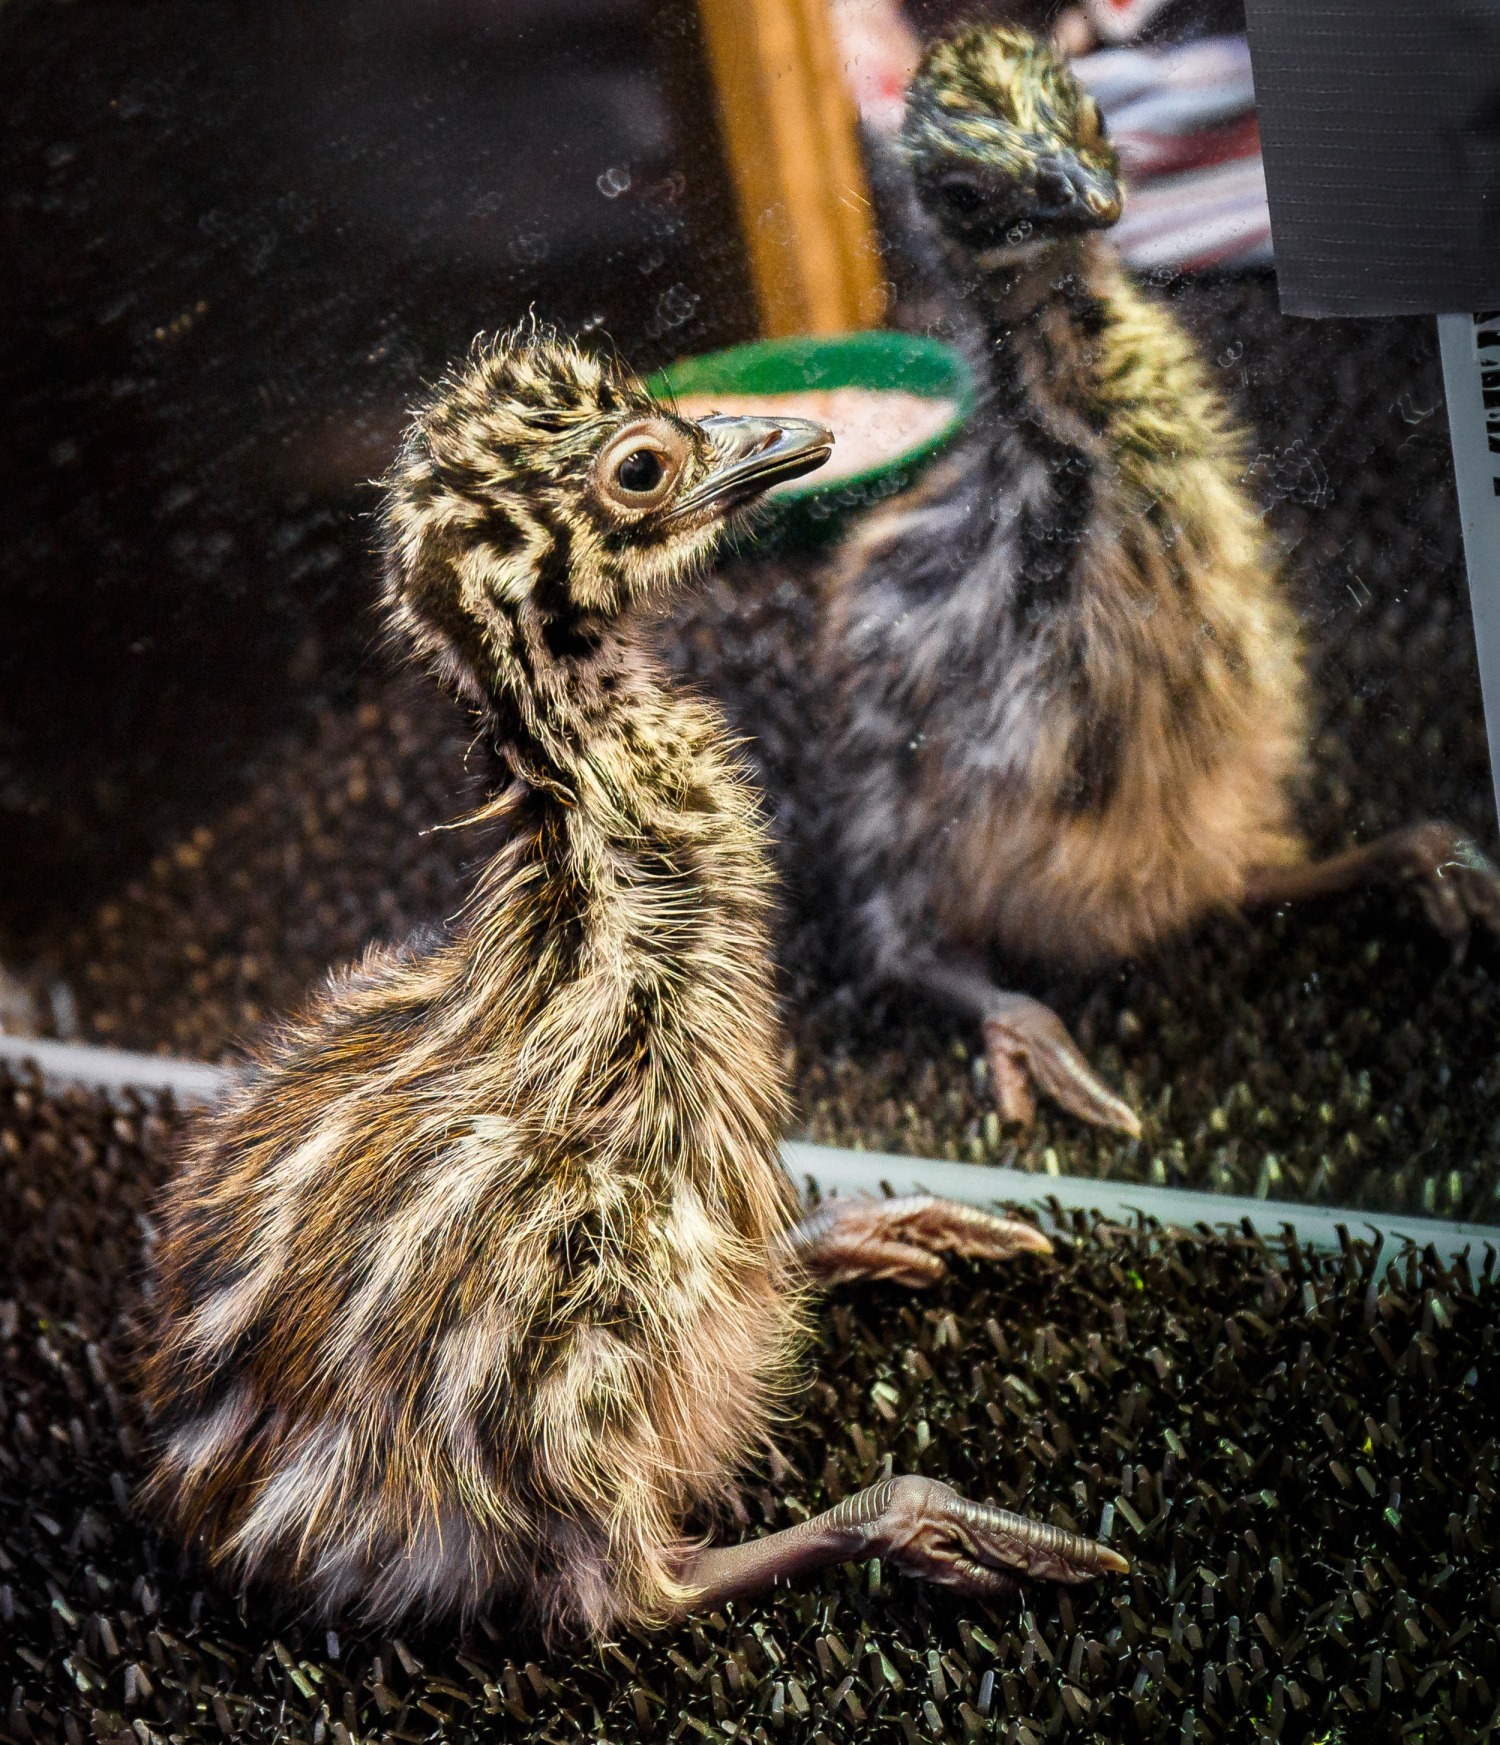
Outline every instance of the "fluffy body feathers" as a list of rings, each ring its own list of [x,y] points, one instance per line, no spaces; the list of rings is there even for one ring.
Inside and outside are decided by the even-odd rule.
[[[395,627],[483,708],[513,779],[480,819],[501,837],[452,935],[419,948],[375,951],[258,1050],[230,1096],[198,1124],[164,1204],[147,1389],[160,1444],[150,1499],[173,1527],[242,1579],[273,1580],[325,1611],[466,1613],[509,1591],[548,1623],[599,1630],[618,1620],[658,1621],[682,1606],[683,1517],[715,1494],[763,1430],[798,1337],[800,1298],[771,1255],[793,1205],[776,1149],[785,1111],[769,973],[767,857],[754,797],[712,708],[674,691],[638,637],[631,608],[702,562],[722,516],[665,524],[601,507],[592,479],[606,435],[637,420],[656,430],[686,492],[715,462],[703,432],[660,411],[623,372],[544,337],[514,338],[475,356],[417,419],[391,483],[387,530],[389,604]]]
[[[1299,856],[1288,796],[1306,734],[1296,621],[1276,587],[1260,523],[1239,486],[1240,439],[1207,386],[1201,365],[1169,314],[1133,287],[1103,248],[1081,238],[1064,270],[1054,258],[1000,265],[988,282],[987,403],[965,445],[915,492],[874,514],[845,549],[830,586],[825,646],[839,697],[840,826],[844,861],[882,972],[896,975],[919,941],[1088,965],[1145,947],[1244,896],[1247,871]]]

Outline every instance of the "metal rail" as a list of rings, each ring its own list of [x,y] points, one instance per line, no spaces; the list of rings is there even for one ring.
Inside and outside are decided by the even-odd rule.
[[[1054,1206],[1063,1212],[1088,1211],[1114,1222],[1131,1223],[1143,1216],[1171,1228],[1243,1231],[1247,1226],[1269,1243],[1291,1238],[1308,1247],[1338,1247],[1341,1229],[1357,1239],[1381,1238],[1393,1250],[1406,1241],[1433,1247],[1446,1262],[1467,1251],[1479,1258],[1490,1246],[1500,1253],[1500,1227],[1221,1195],[1135,1183],[1116,1183],[1069,1175],[1040,1175],[1013,1169],[848,1150],[788,1140],[781,1149],[790,1173],[825,1194],[927,1191],[967,1203],[1029,1206],[1050,1217]],[[77,1085],[111,1091],[168,1092],[184,1104],[211,1102],[229,1080],[229,1069],[207,1063],[92,1046],[0,1035],[0,1061],[34,1065],[49,1086]]]

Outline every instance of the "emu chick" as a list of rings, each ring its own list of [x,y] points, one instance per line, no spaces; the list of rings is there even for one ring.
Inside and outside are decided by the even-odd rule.
[[[653,598],[700,567],[727,515],[767,486],[826,458],[828,433],[794,420],[676,418],[622,371],[543,333],[519,333],[477,352],[417,417],[390,482],[385,524],[389,610],[395,628],[477,706],[510,778],[477,821],[500,835],[465,914],[449,936],[370,954],[258,1049],[229,1096],[199,1123],[163,1203],[146,1385],[158,1447],[148,1498],[168,1525],[241,1580],[272,1581],[321,1612],[467,1614],[510,1594],[545,1626],[590,1631],[673,1618],[696,1599],[742,1592],[835,1555],[896,1553],[954,1579],[956,1534],[996,1563],[1076,1579],[1109,1565],[1109,1553],[915,1479],[850,1504],[825,1530],[700,1553],[683,1536],[687,1514],[718,1497],[768,1426],[798,1344],[806,1276],[860,1272],[930,1278],[943,1248],[998,1255],[1048,1246],[1031,1227],[927,1200],[828,1207],[800,1229],[776,1146],[786,1110],[768,958],[769,868],[754,796],[712,708],[675,690],[647,652],[641,619]]]
[[[1096,107],[1051,49],[1022,30],[976,24],[931,45],[909,92],[902,142],[913,197],[904,210],[928,284],[944,275],[973,340],[983,402],[965,444],[913,492],[876,512],[848,544],[830,578],[821,653],[837,701],[832,760],[841,860],[871,975],[918,986],[966,1009],[983,1023],[998,1098],[1007,1116],[1029,1120],[1037,1087],[1090,1120],[1137,1133],[1135,1113],[1101,1084],[1049,1009],[992,981],[989,953],[1088,969],[1149,948],[1221,908],[1337,890],[1366,878],[1417,880],[1434,920],[1459,942],[1476,916],[1493,929],[1500,914],[1500,880],[1473,847],[1444,825],[1422,825],[1332,861],[1309,866],[1292,805],[1307,740],[1306,691],[1297,621],[1281,590],[1262,523],[1241,484],[1245,446],[1172,312],[1139,290],[1099,235],[1121,212],[1115,160]]]

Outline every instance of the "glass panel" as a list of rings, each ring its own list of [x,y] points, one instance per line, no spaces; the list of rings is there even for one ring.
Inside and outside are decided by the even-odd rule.
[[[1,14],[10,241],[0,342],[15,409],[8,421],[0,800],[13,844],[0,897],[0,954],[44,1033],[215,1059],[363,945],[454,914],[476,852],[465,833],[430,833],[477,800],[492,772],[464,714],[375,650],[372,479],[390,462],[407,403],[478,333],[536,314],[613,342],[644,371],[755,339],[777,308],[767,274],[808,272],[795,160],[776,207],[747,226],[729,109],[772,100],[730,90],[712,8],[631,0],[308,0],[260,7],[9,3]],[[782,350],[764,380],[835,394],[883,384],[917,403],[906,471],[871,463],[833,494],[818,479],[662,625],[676,670],[720,699],[763,780],[787,885],[782,950],[797,1099],[793,1136],[847,1147],[1480,1221],[1500,1217],[1494,959],[1486,925],[1457,962],[1409,884],[1205,916],[1078,967],[1036,927],[1012,929],[986,973],[1056,1012],[1099,1082],[1139,1117],[1140,1137],[1122,1137],[1042,1099],[1029,1129],[1004,1120],[975,1014],[900,981],[872,987],[847,894],[826,753],[834,697],[817,652],[837,536],[871,525],[884,497],[968,452],[947,429],[971,406],[961,367],[930,342],[962,342],[973,301],[910,252],[891,167],[903,79],[952,9],[840,0],[827,23],[861,104],[890,327],[927,345],[852,347],[837,368]],[[1064,24],[1121,147],[1130,197],[1114,239],[1245,435],[1228,487],[1244,492],[1299,627],[1309,702],[1295,813],[1314,857],[1435,817],[1490,845],[1495,825],[1433,322],[1426,318],[1305,322],[1278,313],[1244,41],[1235,8],[1163,10],[1153,43],[1114,46],[1130,8],[1090,7]],[[984,877],[940,867],[939,825],[992,805],[980,780],[942,799],[932,834],[933,900],[969,926]],[[983,725],[998,656],[979,646],[943,655],[942,687],[972,701],[972,768],[1001,755]],[[847,306],[863,307],[856,226],[841,244]],[[1155,685],[1147,632],[1131,684]]]

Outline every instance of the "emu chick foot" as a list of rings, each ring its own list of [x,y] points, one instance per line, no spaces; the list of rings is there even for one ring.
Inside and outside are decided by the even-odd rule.
[[[826,1199],[789,1232],[788,1249],[795,1260],[823,1284],[836,1284],[862,1278],[891,1281],[914,1287],[929,1286],[945,1276],[944,1253],[987,1259],[1008,1259],[1021,1252],[1051,1254],[1051,1242],[1032,1225],[924,1193],[881,1199]]]
[[[983,1022],[983,1033],[997,1103],[1004,1119],[1030,1127],[1036,1115],[1036,1093],[1039,1088],[1066,1111],[1088,1122],[1139,1137],[1140,1121],[1129,1105],[1109,1091],[1093,1071],[1058,1016],[1047,1005],[1023,995],[1006,993]]]
[[[1370,843],[1317,862],[1257,870],[1247,882],[1245,900],[1248,906],[1311,899],[1374,884],[1415,887],[1429,921],[1452,945],[1455,962],[1462,959],[1474,924],[1479,923],[1494,936],[1500,936],[1500,871],[1464,833],[1441,821],[1427,821],[1391,832]]]
[[[910,1575],[971,1596],[1004,1597],[1016,1592],[1018,1575],[1073,1585],[1129,1569],[1128,1561],[1105,1545],[985,1503],[968,1500],[940,1481],[913,1475],[885,1479],[795,1527],[730,1547],[711,1547],[695,1553],[682,1577],[697,1590],[691,1609],[702,1609],[767,1590],[779,1581],[794,1579],[844,1561],[878,1559]]]

